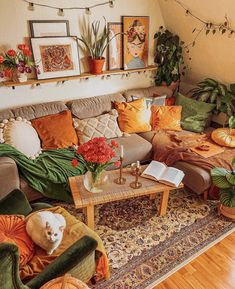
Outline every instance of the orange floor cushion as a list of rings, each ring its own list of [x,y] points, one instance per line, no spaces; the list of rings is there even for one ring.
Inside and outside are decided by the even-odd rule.
[[[233,147],[235,147],[235,129],[225,128],[219,128],[215,130],[214,130],[211,135],[212,140],[216,143],[222,146]]]
[[[27,235],[25,221],[25,217],[23,216],[9,215],[0,215],[0,243],[6,242],[15,244],[19,249],[20,263],[20,267],[24,266],[25,265],[30,261],[34,254],[34,251],[35,247],[33,242],[29,236]]]

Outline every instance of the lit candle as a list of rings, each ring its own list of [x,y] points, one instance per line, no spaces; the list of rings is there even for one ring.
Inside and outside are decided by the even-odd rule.
[[[140,168],[140,161],[137,161],[137,168]]]
[[[124,156],[124,146],[122,144],[120,147],[120,157],[123,158]]]

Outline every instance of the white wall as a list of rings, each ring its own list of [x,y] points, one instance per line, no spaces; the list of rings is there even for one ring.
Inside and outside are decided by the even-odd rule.
[[[108,21],[116,22],[120,21],[120,15],[136,15],[150,16],[150,40],[149,65],[153,64],[154,45],[153,38],[154,34],[160,25],[163,25],[162,15],[157,0],[115,0],[115,8],[109,8],[109,6],[104,6],[93,9],[91,17],[80,11],[66,11],[64,17],[57,16],[57,11],[40,7],[35,7],[35,11],[28,11],[26,3],[22,0],[0,0],[1,7],[0,12],[0,50],[11,48],[15,48],[16,45],[23,42],[25,37],[29,37],[29,29],[27,20],[45,20],[68,19],[70,22],[71,35],[79,35],[79,24],[83,19],[84,15],[92,19],[101,19],[104,15]],[[146,73],[145,75],[141,74],[134,74],[127,78],[123,78],[120,76],[112,76],[110,80],[102,79],[98,76],[87,80],[78,80],[66,82],[63,86],[59,86],[55,83],[49,84],[44,84],[36,88],[32,88],[29,86],[24,86],[18,87],[14,90],[4,87],[0,87],[0,110],[7,108],[36,103],[59,100],[73,99],[115,92],[136,87],[149,87],[153,82],[153,73]],[[69,3],[72,7],[77,5],[85,7],[88,5],[102,2],[102,0],[72,0],[68,1],[64,0],[37,0],[37,3],[47,3],[66,6]],[[82,71],[86,70],[82,63]],[[80,58],[84,57],[80,51]]]

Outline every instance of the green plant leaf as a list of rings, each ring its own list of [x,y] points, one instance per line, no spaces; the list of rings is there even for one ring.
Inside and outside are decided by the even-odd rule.
[[[227,207],[233,208],[234,206],[235,208],[235,191],[231,188],[229,189],[224,189],[220,190],[219,195],[221,204]]]
[[[231,129],[235,129],[235,116],[231,116],[229,119],[229,126]]]
[[[211,170],[211,174],[212,180],[214,185],[221,189],[230,188],[231,184],[228,181],[226,177],[226,175],[230,173],[229,171],[223,168],[215,168]]]

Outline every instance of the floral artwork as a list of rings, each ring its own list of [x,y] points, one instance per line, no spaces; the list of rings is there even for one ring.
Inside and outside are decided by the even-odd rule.
[[[149,36],[148,38],[149,32],[149,17],[141,16],[134,17],[132,16],[123,16],[124,44],[123,42],[124,65],[124,69],[139,69],[144,68],[148,66],[148,58]]]
[[[109,53],[108,54],[109,56],[108,60],[109,66],[109,70],[112,70],[119,69],[123,68],[123,56],[122,49],[123,45],[122,28],[122,23],[110,22],[109,24],[108,22],[109,37],[110,41],[108,49]]]
[[[69,45],[52,45],[48,46],[40,46],[40,52],[42,57],[42,61],[43,71],[46,72],[60,71],[69,70],[73,70],[74,66],[71,57],[71,46]]]
[[[75,37],[39,37],[35,38],[31,38],[31,41],[34,59],[38,65],[41,72],[38,76],[37,74],[38,79],[47,79],[52,78],[63,77],[76,76],[81,74],[80,69],[79,55],[77,42]]]

